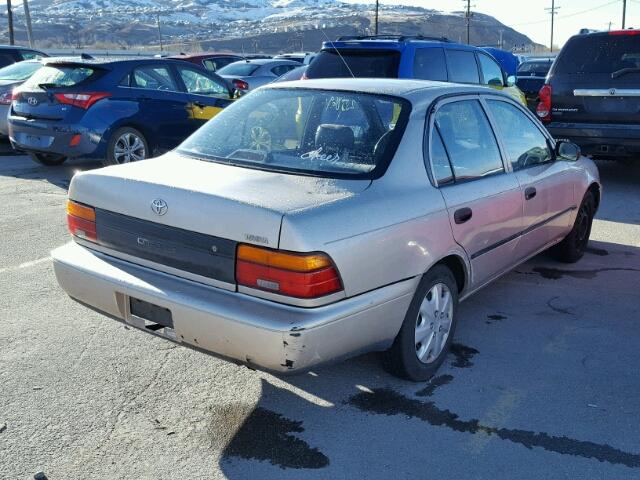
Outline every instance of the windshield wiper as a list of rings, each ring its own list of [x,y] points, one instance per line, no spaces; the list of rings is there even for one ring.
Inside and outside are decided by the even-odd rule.
[[[46,90],[50,88],[54,88],[58,86],[57,84],[53,83],[40,83],[39,82],[38,87],[44,90]]]
[[[640,67],[627,67],[619,70],[615,71],[611,74],[611,78],[614,79],[629,73],[635,73],[640,72]]]

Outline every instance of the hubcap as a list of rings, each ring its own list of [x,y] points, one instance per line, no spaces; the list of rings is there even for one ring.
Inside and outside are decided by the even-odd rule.
[[[127,163],[134,161],[142,160],[146,158],[146,149],[144,143],[140,137],[132,133],[125,133],[118,138],[115,144],[114,153],[114,157],[117,163]]]
[[[250,143],[251,147],[255,150],[269,152],[271,149],[271,135],[269,131],[265,128],[260,126],[255,126],[250,129]]]
[[[436,360],[443,350],[449,336],[453,318],[453,298],[450,290],[444,283],[437,283],[428,291],[421,304],[416,322],[415,331],[415,344],[416,354],[419,360],[424,363],[430,363]]]

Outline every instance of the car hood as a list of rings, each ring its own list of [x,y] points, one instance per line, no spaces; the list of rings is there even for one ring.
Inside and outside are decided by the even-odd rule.
[[[69,198],[97,208],[179,228],[233,240],[274,246],[278,245],[282,219],[285,214],[316,208],[354,196],[368,188],[371,182],[366,180],[339,180],[271,172],[220,164],[191,158],[173,152],[158,158],[84,172],[74,176],[69,189]],[[150,205],[157,199],[163,200],[168,207],[163,215],[156,214]]]

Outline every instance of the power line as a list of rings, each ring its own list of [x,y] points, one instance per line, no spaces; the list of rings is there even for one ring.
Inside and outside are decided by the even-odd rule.
[[[573,17],[577,16],[615,4],[619,3],[619,0],[614,0],[603,4],[587,9],[565,15],[557,15],[557,19],[564,19]],[[545,19],[544,20],[540,20],[529,22],[520,23],[510,25],[513,27],[545,23],[549,20]]]

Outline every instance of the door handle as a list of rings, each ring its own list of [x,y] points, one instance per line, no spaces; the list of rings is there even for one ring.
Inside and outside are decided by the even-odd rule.
[[[207,106],[203,103],[198,101],[196,101],[192,102],[194,106],[195,106],[201,109],[203,109]]]
[[[466,222],[472,218],[472,211],[469,207],[466,207],[459,209],[454,212],[454,220],[456,224],[461,224]]]
[[[537,192],[536,188],[532,187],[527,187],[524,192],[525,200],[529,200],[535,197],[537,193]]]

